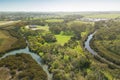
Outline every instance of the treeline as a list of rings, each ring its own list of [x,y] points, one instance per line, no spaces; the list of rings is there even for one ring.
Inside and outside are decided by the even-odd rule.
[[[100,21],[95,23],[95,26],[97,30],[98,28],[97,32],[94,37],[93,45],[92,45],[94,49],[98,52],[99,52],[100,55],[113,62],[114,63],[118,64],[119,66],[120,64],[120,59],[119,61],[120,55],[120,44],[119,46],[120,42],[120,21],[118,20],[110,20],[108,21]]]

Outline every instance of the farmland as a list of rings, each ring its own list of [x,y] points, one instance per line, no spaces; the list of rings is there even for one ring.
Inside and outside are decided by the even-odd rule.
[[[104,18],[108,19],[119,18],[120,16],[120,14],[118,13],[107,13],[109,14],[105,13],[96,13],[98,14],[92,13],[94,14],[90,13],[92,14],[86,14],[82,15],[86,17],[84,18]]]

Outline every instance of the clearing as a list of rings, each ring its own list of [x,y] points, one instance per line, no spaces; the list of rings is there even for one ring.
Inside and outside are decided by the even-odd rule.
[[[70,41],[71,36],[63,35],[55,35],[56,39],[57,39],[57,43],[62,44],[60,45],[64,45],[67,41],[68,42],[69,39]]]

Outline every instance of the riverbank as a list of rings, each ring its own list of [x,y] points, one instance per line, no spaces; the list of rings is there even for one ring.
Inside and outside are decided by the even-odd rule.
[[[24,54],[28,54],[39,64],[46,73],[48,77],[48,80],[52,80],[52,74],[50,74],[48,70],[48,66],[43,64],[42,61],[42,60],[39,55],[36,54],[38,53],[34,53],[30,51],[28,45],[26,48],[22,49],[14,50],[7,53],[5,55],[0,58],[0,60],[6,58],[8,56],[19,54],[24,53]]]
[[[95,33],[95,32],[91,34],[88,36],[88,38],[85,43],[85,47],[95,58],[101,62],[106,63],[108,64],[110,68],[120,68],[120,66],[117,65],[111,62],[105,58],[101,57],[97,52],[98,51],[93,51],[95,50],[91,48],[92,43],[91,42]]]

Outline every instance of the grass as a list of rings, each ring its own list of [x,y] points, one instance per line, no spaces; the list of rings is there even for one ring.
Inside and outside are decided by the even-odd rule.
[[[8,26],[11,25],[13,25],[18,23],[19,22],[21,21],[10,21],[8,22],[7,22],[4,24],[5,25],[0,27],[5,29],[3,30],[4,29],[0,29],[0,52],[1,54],[14,49],[22,48],[26,46],[25,40],[21,37],[20,36],[17,32],[17,29],[16,31],[12,30],[16,27],[12,26]]]
[[[1,24],[8,22],[9,21],[0,21],[0,25]]]
[[[3,43],[4,39],[0,39],[0,45]]]
[[[88,34],[87,32],[82,32],[81,35],[82,38]]]
[[[55,35],[56,39],[57,39],[57,43],[63,45],[67,42],[68,42],[69,39],[70,41],[71,36],[64,35],[58,34],[60,35]]]
[[[7,32],[0,30],[0,38],[9,38],[9,36]]]
[[[0,21],[0,26],[4,27],[2,26],[6,25],[10,25],[15,24],[21,22],[19,21]]]
[[[105,71],[103,72],[104,74],[108,79],[109,80],[113,80],[113,78],[111,74]]]
[[[103,14],[98,13],[100,14],[84,14],[86,15],[83,14],[84,17],[85,15],[85,18],[106,18],[110,19],[111,18],[115,18],[120,17],[120,14],[118,13],[111,13],[105,14],[101,13]]]
[[[0,52],[3,52],[10,49],[11,48],[11,44],[12,45],[18,40],[10,35],[9,34],[7,31],[0,30]]]
[[[0,80],[9,80],[10,76],[11,77],[9,69],[2,67],[0,67],[0,73],[1,71],[0,76]]]
[[[66,24],[69,26],[72,24],[89,24],[94,25],[94,22],[88,22],[77,20],[73,21],[71,21]]]
[[[85,56],[84,52],[81,46],[80,45],[79,43],[78,46],[75,47],[74,50],[83,56]]]
[[[46,26],[37,26],[37,29],[46,30],[44,31],[49,31],[49,29],[48,25],[44,25]]]
[[[45,21],[51,23],[58,22],[63,22],[65,20],[61,19],[49,19]]]

